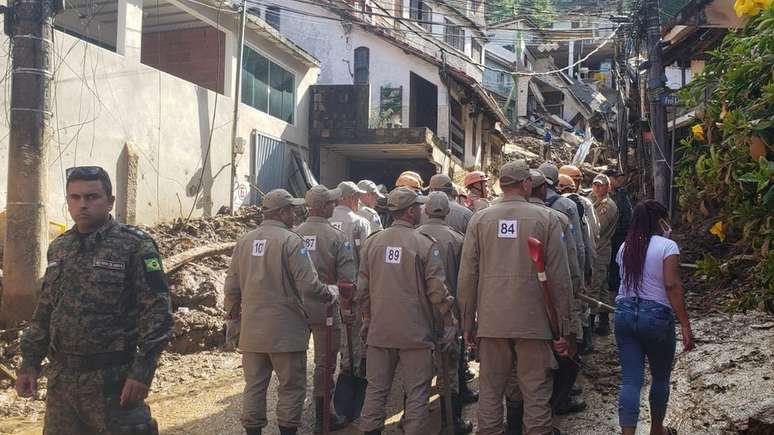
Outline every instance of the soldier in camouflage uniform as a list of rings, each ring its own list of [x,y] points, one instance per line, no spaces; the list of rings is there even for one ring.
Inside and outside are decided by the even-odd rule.
[[[101,167],[71,167],[67,172],[67,205],[76,225],[54,241],[48,251],[48,264],[38,302],[30,327],[23,333],[21,345],[22,361],[16,386],[19,396],[34,395],[43,358],[50,359],[44,435],[123,434],[158,434],[158,428],[145,401],[160,355],[171,335],[172,321],[169,292],[159,253],[152,238],[140,230],[115,222],[110,215],[114,201],[109,176]]]

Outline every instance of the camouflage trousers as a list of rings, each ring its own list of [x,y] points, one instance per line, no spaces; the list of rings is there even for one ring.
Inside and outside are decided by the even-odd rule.
[[[128,370],[128,366],[88,371],[75,371],[60,367],[56,363],[52,363],[48,379],[48,384],[43,435],[117,435],[126,433],[147,434],[158,434],[151,416],[150,409],[143,400],[128,407],[120,407],[120,396]],[[126,427],[143,427],[145,432],[127,432]]]
[[[340,365],[341,371],[349,372],[351,365],[354,369],[354,373],[360,376],[364,376],[365,367],[361,367],[362,359],[366,357],[366,352],[364,348],[360,334],[362,326],[362,317],[356,306],[353,305],[352,311],[357,313],[354,317],[353,321],[349,324],[352,349],[353,360],[350,366],[349,356],[350,354],[347,338],[347,324],[343,323],[341,326],[341,331],[340,350],[341,354]]]
[[[597,249],[597,254],[593,266],[592,281],[589,296],[602,302],[608,304],[609,302],[609,289],[608,276],[610,263],[611,247]],[[592,314],[599,314],[599,307],[592,307]]]
[[[438,391],[441,395],[443,391],[444,378],[442,368],[442,363],[441,358],[444,358],[446,362],[447,374],[449,381],[449,387],[452,394],[459,394],[460,380],[459,371],[462,354],[460,339],[455,341],[448,350],[442,351],[439,349],[433,352],[434,362],[434,368],[437,378],[437,384]]]

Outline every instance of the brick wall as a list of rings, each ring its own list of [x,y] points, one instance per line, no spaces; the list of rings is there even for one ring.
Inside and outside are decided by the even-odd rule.
[[[225,46],[225,35],[211,27],[191,29],[183,29],[143,34],[141,58],[142,63],[214,91],[223,93],[224,81],[223,77],[224,67],[223,55]]]

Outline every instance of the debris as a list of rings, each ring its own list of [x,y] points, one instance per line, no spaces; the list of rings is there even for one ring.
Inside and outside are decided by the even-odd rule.
[[[236,244],[235,242],[227,242],[223,243],[218,243],[202,246],[188,250],[179,254],[168,257],[165,263],[165,269],[168,274],[174,272],[185,264],[194,261],[202,259],[207,257],[226,254],[230,254]]]
[[[2,375],[15,382],[16,380],[16,376],[14,372],[10,369],[5,366],[4,364],[0,363],[0,375]]]

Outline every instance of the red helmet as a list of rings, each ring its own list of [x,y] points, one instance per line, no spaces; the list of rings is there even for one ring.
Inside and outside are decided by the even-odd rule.
[[[466,188],[473,184],[481,182],[485,182],[489,180],[489,179],[485,173],[481,171],[472,171],[465,176],[464,181],[464,185]]]

